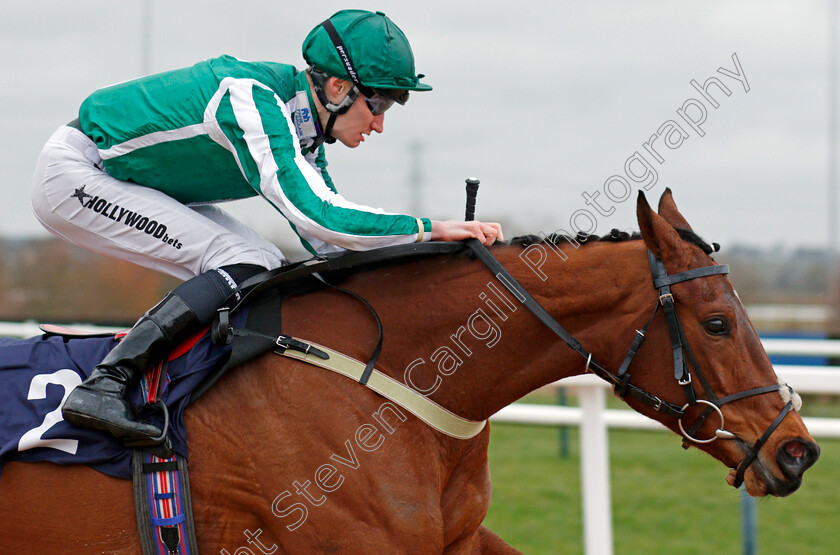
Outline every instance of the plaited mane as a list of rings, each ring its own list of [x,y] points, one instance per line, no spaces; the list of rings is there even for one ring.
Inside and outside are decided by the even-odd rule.
[[[510,241],[511,245],[524,247],[548,241],[551,245],[557,246],[564,241],[569,244],[579,246],[595,242],[619,242],[642,239],[639,232],[628,233],[617,229],[612,229],[609,235],[601,236],[580,232],[574,237],[563,234],[551,234],[544,238],[534,235],[517,236]],[[678,233],[683,240],[698,247],[709,256],[720,248],[717,243],[708,244],[699,236],[691,230],[677,229]]]

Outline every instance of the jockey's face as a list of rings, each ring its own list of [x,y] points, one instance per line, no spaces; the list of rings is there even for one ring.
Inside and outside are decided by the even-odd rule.
[[[364,141],[364,137],[369,135],[373,132],[382,133],[384,129],[384,113],[374,116],[371,112],[365,100],[364,96],[360,94],[347,113],[338,116],[332,130],[332,136],[346,146],[354,148]]]
[[[331,132],[332,136],[346,146],[354,148],[364,141],[364,137],[369,135],[373,132],[382,133],[384,129],[384,113],[374,116],[368,106],[363,95],[360,94],[347,113],[337,117]],[[330,77],[327,83],[325,92],[331,102],[338,104],[352,88],[352,82]],[[324,109],[324,114],[321,119],[323,126],[328,120],[328,115]]]

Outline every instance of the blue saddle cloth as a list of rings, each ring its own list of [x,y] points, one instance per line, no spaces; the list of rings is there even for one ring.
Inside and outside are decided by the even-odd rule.
[[[0,472],[7,461],[49,461],[60,464],[83,464],[117,478],[131,479],[131,450],[107,433],[73,427],[62,419],[60,408],[70,391],[85,380],[94,368],[117,343],[112,337],[71,339],[45,335],[26,339],[0,338]],[[167,363],[167,383],[159,396],[168,407],[170,418],[169,435],[176,453],[187,457],[187,449],[184,413],[193,392],[210,372],[226,362],[231,352],[231,345],[215,345],[207,332],[188,352]],[[141,387],[133,387],[128,399],[139,409],[139,416],[163,427],[163,418],[160,410],[147,404]],[[245,323],[246,310],[232,314],[232,325],[239,327]]]

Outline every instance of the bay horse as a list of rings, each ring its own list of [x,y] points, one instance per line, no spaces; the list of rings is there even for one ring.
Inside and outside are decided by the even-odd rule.
[[[189,465],[198,540],[203,553],[242,555],[266,553],[518,553],[481,524],[490,503],[491,484],[487,456],[489,425],[469,441],[444,436],[359,384],[299,361],[266,354],[229,373],[185,412],[190,444]],[[631,365],[632,385],[671,406],[683,406],[686,394],[709,400],[762,388],[769,391],[731,400],[689,430],[694,437],[720,440],[692,444],[722,462],[733,485],[741,463],[754,454],[742,477],[752,496],[788,495],[800,485],[803,473],[820,453],[796,411],[787,413],[774,371],[727,276],[718,272],[671,285],[685,342],[693,348],[692,366],[699,365],[706,379],[680,385],[674,378],[672,336],[662,310],[653,311],[662,293],[652,286],[648,250],[661,260],[670,275],[715,266],[706,244],[696,237],[666,190],[655,213],[641,194],[636,209],[642,240],[540,243],[546,256],[539,260],[520,242],[496,246],[490,250],[528,292],[606,368],[617,370],[636,334],[648,324],[645,341]],[[583,373],[591,365],[506,293],[493,289],[494,274],[470,256],[431,256],[354,272],[341,285],[367,299],[380,315],[386,337],[376,369],[418,390],[459,416],[480,422],[535,389],[562,378]],[[108,477],[86,467],[12,462],[5,466],[0,484],[0,552],[140,554],[130,482]],[[346,295],[327,289],[287,299],[283,307],[283,331],[365,361],[377,340],[377,328],[368,311]],[[628,394],[629,405],[679,434],[683,422]],[[686,407],[686,426],[708,406],[698,403]]]

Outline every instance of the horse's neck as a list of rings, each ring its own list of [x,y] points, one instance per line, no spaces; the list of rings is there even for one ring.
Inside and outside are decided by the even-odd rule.
[[[583,373],[586,362],[515,299],[479,261],[460,260],[451,262],[435,259],[427,264],[410,264],[376,277],[370,281],[391,280],[390,288],[368,284],[370,292],[392,308],[386,316],[385,339],[390,352],[403,351],[396,364],[387,366],[387,372],[457,414],[474,420],[485,418],[533,390],[560,378]],[[647,311],[652,291],[642,242],[634,241],[623,244],[596,244],[568,253],[566,261],[550,251],[539,273],[521,256],[521,247],[494,248],[494,255],[535,299],[608,368],[617,366]],[[419,307],[425,314],[411,314],[411,307]]]

